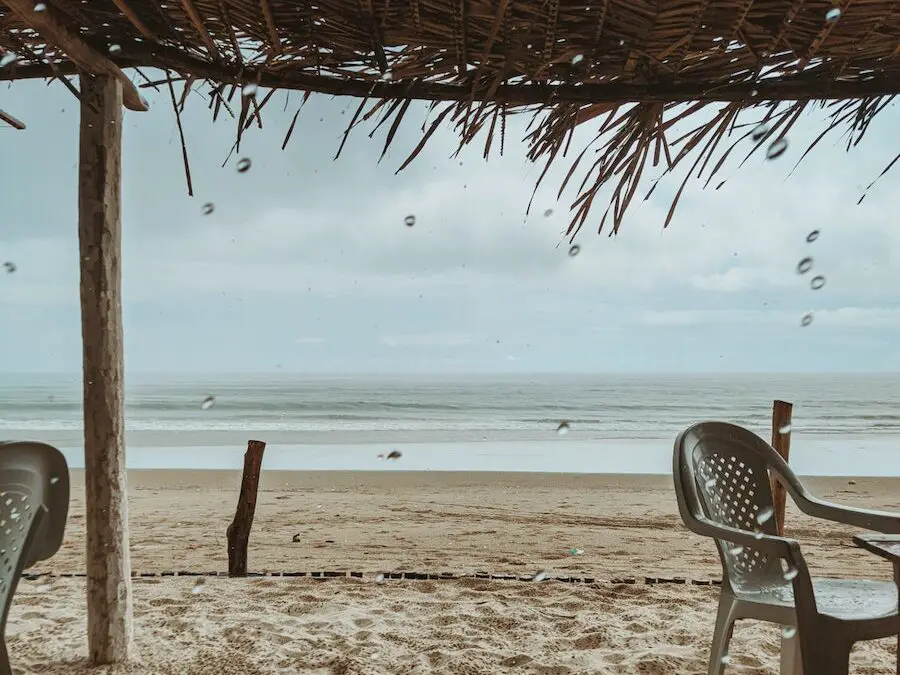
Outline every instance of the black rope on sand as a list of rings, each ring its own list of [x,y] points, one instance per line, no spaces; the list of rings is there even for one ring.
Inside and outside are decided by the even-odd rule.
[[[535,575],[494,574],[486,573],[457,574],[446,572],[437,573],[405,572],[386,572],[366,573],[354,571],[268,571],[266,572],[248,572],[247,578],[291,578],[306,577],[318,580],[341,578],[352,578],[359,579],[372,578],[376,581],[419,580],[446,581],[472,579],[478,579],[492,581],[516,581],[520,582],[553,581],[564,583],[587,584],[636,585],[676,585],[717,586],[721,585],[721,579],[688,579],[684,577],[633,577],[613,578],[605,580],[591,577],[553,576],[545,575],[536,580]],[[137,580],[149,578],[178,577],[221,577],[228,578],[228,573],[220,571],[164,571],[160,572],[132,572],[132,578]],[[51,578],[86,578],[86,573],[68,573],[24,572],[22,578],[29,581]]]

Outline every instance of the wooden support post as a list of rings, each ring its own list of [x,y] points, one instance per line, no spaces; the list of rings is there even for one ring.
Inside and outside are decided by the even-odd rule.
[[[247,576],[249,538],[255,511],[260,476],[264,451],[266,446],[265,442],[250,440],[244,456],[244,463],[242,479],[238,503],[234,519],[227,529],[229,577],[243,577]]]
[[[773,404],[772,429],[772,446],[785,461],[789,462],[789,456],[791,435],[792,403],[779,400],[775,400]],[[775,511],[774,515],[778,536],[784,536],[784,522],[786,503],[786,492],[784,487],[774,476],[770,476]]]
[[[82,99],[80,125],[79,208],[80,290],[83,350],[83,376],[88,644],[90,660],[97,665],[125,661],[130,653],[132,638],[132,602],[124,438],[123,337],[121,298],[121,237],[120,204],[122,111],[122,83],[112,75],[84,75],[80,77]]]

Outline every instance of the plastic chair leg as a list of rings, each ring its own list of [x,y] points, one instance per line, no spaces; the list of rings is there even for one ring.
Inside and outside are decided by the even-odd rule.
[[[794,634],[790,637],[782,637],[781,647],[780,668],[780,675],[803,675],[800,641],[795,629]]]
[[[736,606],[735,599],[727,592],[721,592],[712,643],[708,671],[709,675],[723,675],[725,671],[729,644],[731,639],[736,618]]]

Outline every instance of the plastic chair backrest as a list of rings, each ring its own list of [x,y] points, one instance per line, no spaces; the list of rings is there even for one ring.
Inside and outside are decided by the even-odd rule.
[[[777,536],[773,500],[768,469],[775,463],[782,472],[786,469],[774,449],[758,436],[740,426],[721,422],[704,422],[693,425],[680,435],[675,450],[675,484],[680,503],[687,505],[688,513],[682,513],[683,518],[703,517],[714,523],[751,532]],[[726,579],[735,590],[752,591],[763,586],[784,585],[784,569],[781,561],[751,547],[736,546],[731,542],[715,539]]]
[[[46,444],[34,442],[0,442],[0,606],[3,612],[0,616],[0,630],[5,630],[6,618],[21,572],[39,561],[49,559],[58,551],[62,543],[68,512],[70,488],[68,467],[64,457],[56,448]]]

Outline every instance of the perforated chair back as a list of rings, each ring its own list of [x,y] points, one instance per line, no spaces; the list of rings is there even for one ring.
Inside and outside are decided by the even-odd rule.
[[[777,535],[774,513],[774,504],[768,469],[774,464],[794,478],[790,469],[767,443],[751,432],[738,426],[720,422],[705,422],[694,425],[682,434],[675,458],[674,476],[680,502],[686,506],[688,512],[682,514],[684,518],[705,517],[714,523],[750,532]],[[752,590],[760,587],[785,585],[784,572],[781,561],[749,546],[737,546],[725,540],[715,539],[727,581],[736,589]]]
[[[64,456],[55,448],[46,444],[34,442],[0,442],[0,609],[0,634],[2,638],[0,657],[0,674],[10,673],[5,644],[5,630],[9,609],[22,571],[53,556],[61,547],[68,513],[70,491],[69,472]]]

